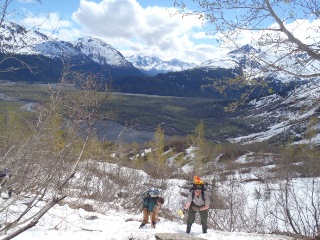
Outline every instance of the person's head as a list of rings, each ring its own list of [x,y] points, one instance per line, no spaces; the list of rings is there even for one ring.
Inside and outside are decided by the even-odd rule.
[[[202,190],[202,186],[200,185],[194,185],[194,191],[196,195],[199,195],[200,194]]]
[[[162,197],[158,197],[157,202],[158,207],[159,205],[163,205],[164,203],[164,198]]]

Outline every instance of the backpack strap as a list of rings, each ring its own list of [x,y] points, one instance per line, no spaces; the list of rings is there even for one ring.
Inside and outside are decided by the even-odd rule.
[[[205,205],[205,198],[204,193],[205,195],[204,190],[202,190],[201,193],[202,198]],[[193,202],[195,194],[193,189],[192,194],[192,202]]]
[[[204,197],[205,191],[203,190],[202,189],[201,194],[202,198],[204,202],[205,205],[205,195]]]

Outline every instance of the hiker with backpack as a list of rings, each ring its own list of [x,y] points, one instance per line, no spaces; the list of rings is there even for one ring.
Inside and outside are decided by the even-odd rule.
[[[154,229],[156,227],[156,223],[158,219],[158,217],[159,211],[164,202],[164,198],[159,196],[159,190],[153,189],[146,191],[143,195],[143,220],[139,228],[143,228],[148,222],[150,217],[151,225]]]
[[[207,227],[208,211],[210,204],[210,200],[208,194],[205,190],[205,186],[204,181],[201,180],[199,176],[194,176],[193,186],[190,191],[188,195],[187,201],[184,208],[183,212],[188,213],[186,233],[190,234],[192,224],[194,223],[197,211],[199,213],[201,220],[202,229],[203,233],[207,233]]]
[[[10,198],[12,194],[12,189],[6,185],[9,185],[7,184],[10,177],[11,177],[11,173],[10,169],[6,168],[0,171],[0,196],[3,189],[6,190],[8,197]]]

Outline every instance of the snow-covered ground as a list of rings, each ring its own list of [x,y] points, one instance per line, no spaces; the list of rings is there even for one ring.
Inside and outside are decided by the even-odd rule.
[[[176,211],[184,205],[186,199],[181,196],[182,186],[186,184],[186,180],[176,179],[168,179],[166,189],[160,193],[165,199],[163,213],[165,209],[177,216],[168,220],[160,212],[160,221],[154,230],[150,225],[146,225],[143,229],[139,229],[142,218],[141,207],[137,206],[130,212],[124,210],[121,204],[117,205],[118,199],[114,198],[112,203],[104,202],[103,204],[116,206],[118,210],[103,207],[94,208],[102,204],[91,200],[83,199],[81,202],[90,204],[95,211],[85,211],[82,204],[73,204],[77,199],[66,198],[63,203],[54,206],[40,220],[37,225],[14,238],[20,240],[65,240],[69,239],[88,240],[154,240],[157,233],[174,233],[186,236],[186,219],[180,219]],[[241,173],[241,164],[246,164],[252,161],[262,161],[267,164],[272,162],[272,154],[261,155],[259,159],[252,152],[238,158],[235,163],[240,164],[239,168],[232,177],[233,183],[238,182],[241,186],[232,185],[234,195],[226,194],[229,186],[228,182],[217,184],[220,194],[226,197],[244,197],[242,202],[234,207],[245,207],[245,212],[249,217],[252,211],[256,212],[258,204],[267,208],[268,212],[273,212],[279,216],[283,216],[277,212],[281,210],[278,190],[281,186],[281,182],[269,183],[271,193],[269,200],[265,201],[261,198],[254,197],[254,191],[264,192],[266,186],[257,181],[246,181],[259,177],[261,173],[272,167],[272,165],[268,165],[247,173]],[[292,240],[291,236],[238,232],[225,232],[209,229],[207,234],[202,234],[202,228],[198,218],[192,228],[190,235],[204,239],[225,240]],[[319,178],[311,179],[307,178],[301,179],[297,178],[291,182],[294,193],[295,201],[309,203],[303,205],[308,209],[312,209],[308,206],[312,198],[316,199],[319,195]],[[260,220],[268,226],[261,228],[261,232],[271,232],[275,229],[283,232],[287,229],[284,221],[275,222],[271,214],[263,215],[263,211],[261,216],[256,213],[257,224]],[[3,226],[18,217],[7,213],[12,212],[21,213],[29,200],[25,198],[11,206],[9,211],[0,215],[0,223]],[[140,181],[138,186],[142,187],[144,182],[149,182],[150,176],[143,171],[123,167],[121,171],[118,171],[119,177],[128,178],[133,175],[133,170]],[[108,174],[114,173],[119,165],[102,162],[94,166]],[[30,214],[37,213],[47,202],[41,201],[33,208]],[[202,177],[208,182],[215,177],[216,173]],[[179,170],[187,173],[191,170],[188,164]],[[0,198],[0,206],[5,206],[7,199]],[[80,172],[74,178],[74,182],[79,182],[81,177]],[[192,148],[188,148],[188,156],[192,158]],[[296,213],[294,208],[298,207],[293,204],[291,209],[292,213]],[[218,215],[220,209],[212,209]],[[226,220],[228,216],[225,214],[220,216]],[[5,236],[0,234],[0,240]],[[310,196],[310,192],[317,196]],[[246,219],[249,225],[250,219]],[[313,191],[314,186],[318,188]],[[308,220],[312,221],[312,216]]]
[[[294,129],[297,125],[301,128],[310,126],[310,118],[319,118],[318,108],[319,110],[319,101],[318,101],[320,90],[319,86],[320,80],[317,79],[306,84],[299,86],[288,94],[288,96],[281,97],[279,94],[275,94],[264,97],[258,100],[252,100],[249,104],[253,106],[253,114],[248,116],[248,118],[253,117],[258,117],[261,119],[266,119],[265,123],[268,127],[263,129],[259,132],[249,134],[246,136],[241,136],[233,138],[229,138],[228,141],[235,143],[248,144],[248,143],[261,142],[268,140],[275,136],[282,134],[289,131],[293,134],[295,132]],[[309,139],[305,139],[295,142],[295,144],[303,144],[308,143],[319,144],[319,134]],[[313,127],[314,130],[319,130],[319,124],[315,124]],[[270,116],[277,118],[277,121],[270,121]],[[262,113],[258,113],[255,111],[261,109],[265,109]],[[295,135],[299,137],[300,133]],[[269,105],[270,109],[267,109]]]
[[[129,214],[125,212],[110,210],[102,214],[91,212],[87,212],[82,209],[72,209],[65,205],[56,205],[42,218],[36,226],[14,238],[18,240],[73,240],[71,239],[84,240],[154,240],[156,233],[177,233],[182,235],[186,235],[185,231],[186,227],[185,222],[174,222],[166,220],[160,216],[160,221],[154,230],[150,225],[146,225],[144,229],[139,229],[140,222],[142,218],[142,213],[135,214]],[[289,240],[293,238],[285,236],[262,234],[234,232],[233,233],[217,231],[209,229],[207,234],[203,234],[200,225],[194,223],[190,235],[196,237],[200,237],[204,239],[227,240]]]

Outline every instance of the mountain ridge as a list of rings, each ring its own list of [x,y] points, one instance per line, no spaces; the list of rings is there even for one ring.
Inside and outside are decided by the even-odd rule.
[[[1,38],[1,52],[5,54],[13,51],[18,56],[9,61],[10,65],[16,65],[18,70],[14,73],[1,71],[0,78],[7,79],[42,82],[56,82],[60,80],[55,77],[61,74],[63,62],[69,61],[75,66],[75,70],[82,70],[99,74],[108,82],[112,81],[113,90],[129,93],[198,97],[224,97],[238,98],[250,85],[251,78],[262,79],[268,87],[272,87],[277,92],[286,90],[290,84],[284,82],[292,82],[286,78],[282,79],[275,73],[263,73],[262,66],[247,55],[253,53],[262,54],[260,50],[255,49],[248,44],[243,46],[239,49],[231,51],[224,57],[211,59],[199,65],[188,63],[175,59],[164,61],[157,57],[144,56],[131,56],[129,61],[117,50],[107,43],[100,39],[87,36],[72,42],[68,42],[57,39],[51,39],[45,35],[35,30],[28,30],[16,23],[7,23],[2,26],[1,30],[5,37]],[[217,81],[225,81],[240,76],[247,78],[248,86],[241,86],[240,84],[233,89],[227,89],[223,95],[216,86]],[[36,71],[29,73],[24,69],[19,69],[20,59],[24,59]],[[267,91],[263,90],[261,96],[270,95]],[[41,63],[39,58],[52,64]],[[1,64],[2,68],[7,65]],[[19,59],[15,63],[14,59]],[[36,77],[34,72],[38,73]],[[253,73],[254,75],[246,76]],[[113,79],[109,79],[111,75]]]
[[[127,57],[127,59],[134,64],[133,65],[137,68],[141,70],[145,73],[150,76],[154,76],[160,73],[174,72],[187,70],[196,67],[196,63],[190,63],[178,60],[179,59],[173,59],[166,61],[163,60],[155,56],[141,56],[139,55],[135,56],[134,55]]]

